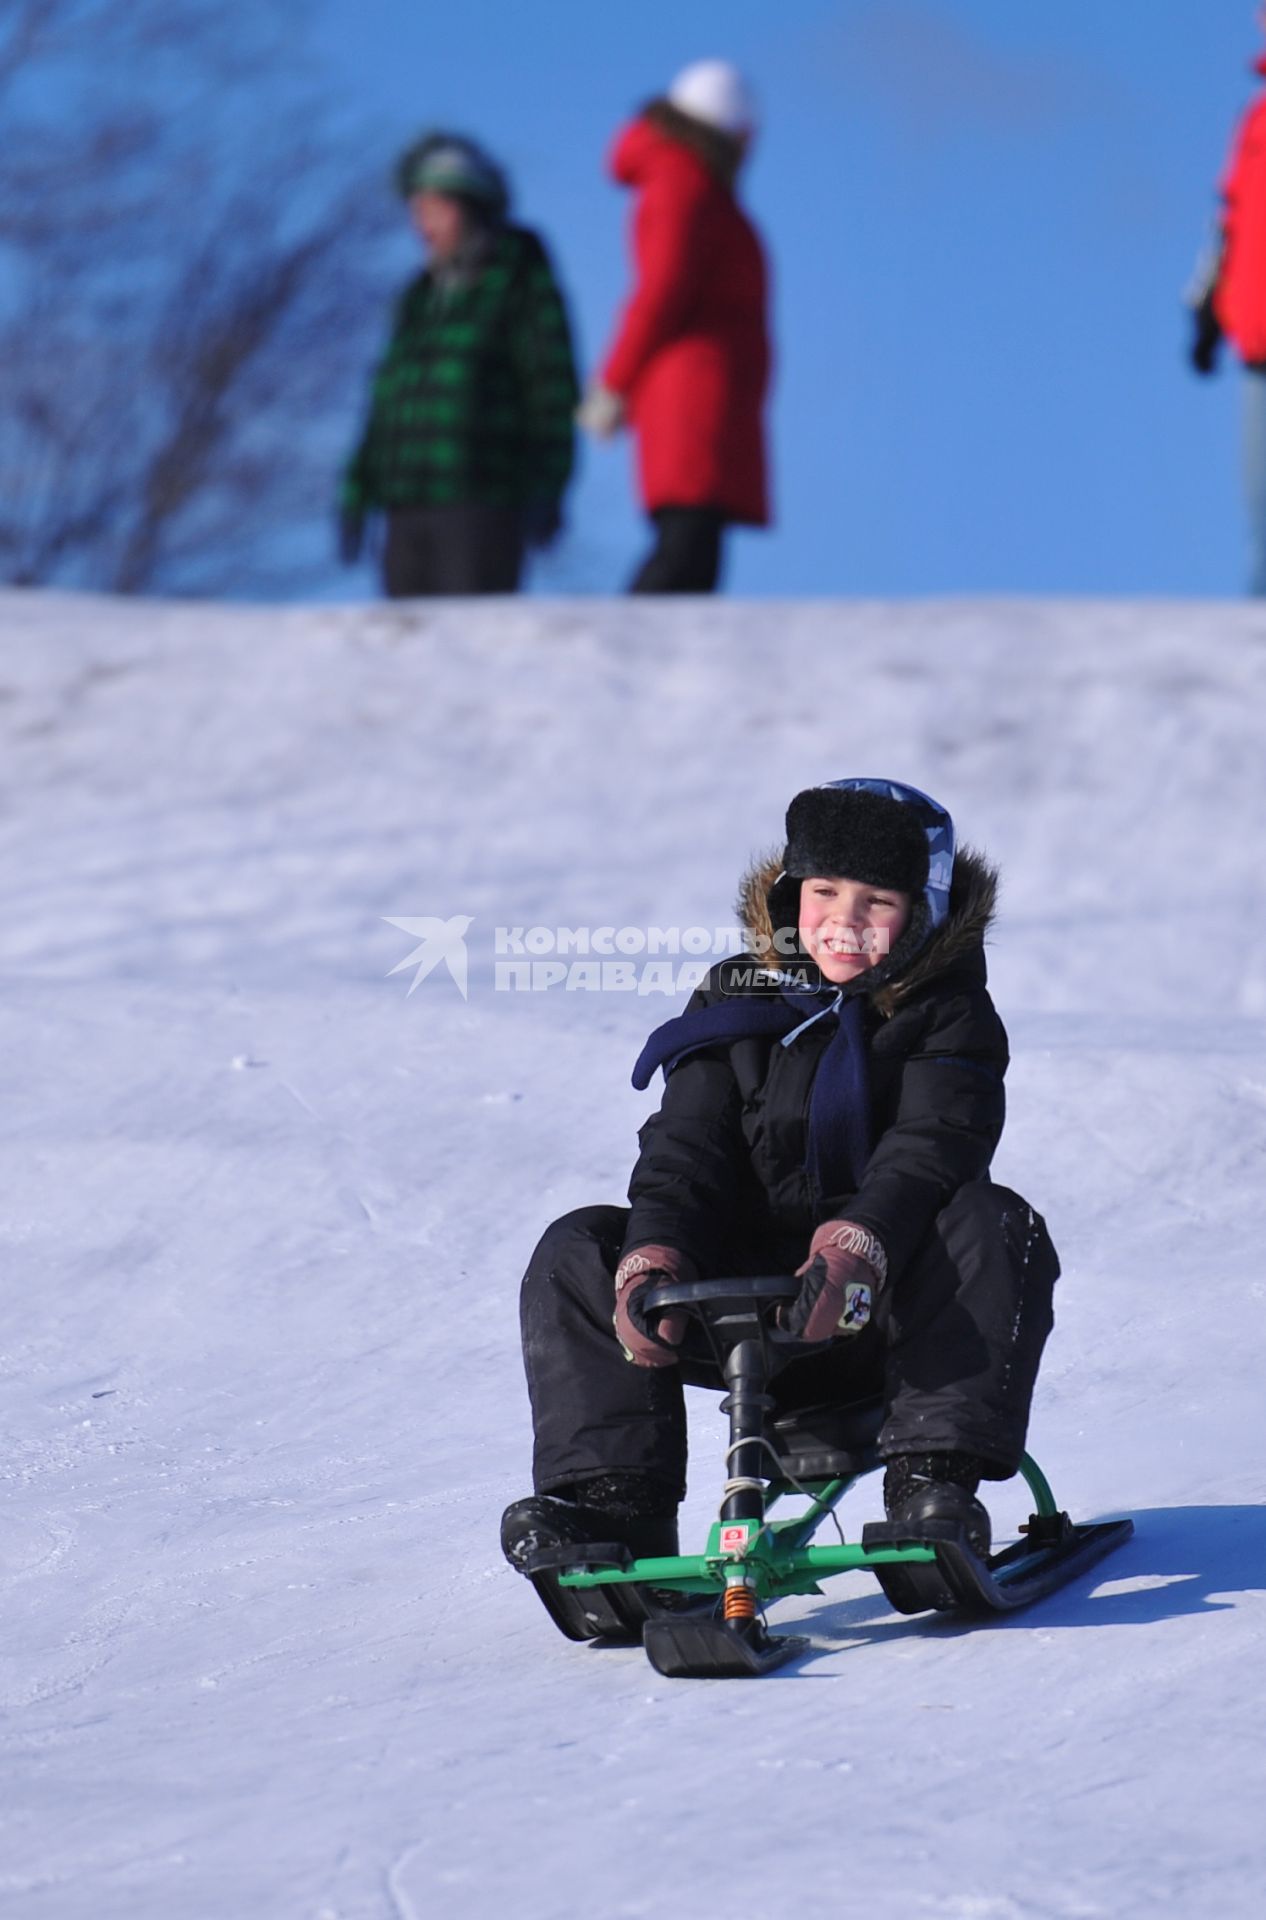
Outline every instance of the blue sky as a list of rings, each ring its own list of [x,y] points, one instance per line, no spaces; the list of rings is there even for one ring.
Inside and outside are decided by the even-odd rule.
[[[512,170],[521,217],[546,233],[569,293],[586,367],[600,358],[626,283],[627,198],[604,177],[604,156],[615,129],[686,61],[713,53],[737,60],[757,85],[766,124],[744,188],[773,258],[778,369],[771,413],[777,527],[735,536],[729,588],[745,594],[897,595],[942,592],[1235,595],[1243,577],[1236,368],[1206,383],[1187,373],[1182,293],[1215,208],[1214,190],[1235,119],[1254,92],[1250,61],[1263,41],[1248,0],[1165,0],[1146,9],[1081,0],[1035,9],[1007,0],[786,0],[651,0],[610,8],[585,0],[469,0],[440,7],[409,0],[322,0],[321,46],[345,103],[382,142],[383,167],[419,127],[447,123],[479,134]],[[626,447],[587,449],[565,547],[536,574],[541,591],[613,591],[645,542]],[[401,278],[415,258],[402,231]]]

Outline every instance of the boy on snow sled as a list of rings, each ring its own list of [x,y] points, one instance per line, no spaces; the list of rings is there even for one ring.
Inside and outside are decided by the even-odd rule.
[[[510,1505],[502,1519],[502,1549],[516,1567],[544,1545],[620,1540],[638,1557],[675,1554],[687,1455],[683,1383],[723,1387],[718,1370],[685,1338],[685,1317],[645,1315],[645,1293],[662,1280],[795,1272],[802,1289],[780,1312],[783,1330],[807,1343],[770,1386],[778,1410],[882,1396],[885,1509],[890,1521],[960,1521],[982,1557],[989,1549],[989,1520],[976,1487],[1017,1472],[1059,1264],[1042,1218],[987,1172],[1004,1124],[1008,1041],[987,989],[983,940],[994,910],[997,871],[968,848],[955,853],[953,821],[937,802],[899,782],[858,778],[804,790],[790,802],[783,859],[752,866],[738,903],[763,964],[744,958],[718,962],[683,1013],[653,1033],[633,1074],[639,1088],[662,1066],[667,1080],[660,1109],[643,1127],[627,1207],[582,1207],[550,1225],[532,1256],[521,1290],[523,1349],[535,1431],[534,1495]],[[554,1616],[567,1599],[544,1572],[533,1576]]]

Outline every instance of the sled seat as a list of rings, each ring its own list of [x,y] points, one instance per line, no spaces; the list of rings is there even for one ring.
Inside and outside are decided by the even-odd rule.
[[[846,1403],[832,1403],[796,1409],[774,1418],[767,1433],[788,1476],[798,1480],[816,1480],[853,1476],[871,1471],[880,1464],[876,1444],[885,1414],[885,1402],[878,1396]]]

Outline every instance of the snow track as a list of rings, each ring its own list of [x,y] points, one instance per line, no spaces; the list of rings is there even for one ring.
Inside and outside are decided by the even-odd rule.
[[[1261,883],[1266,616],[1255,608],[1037,603],[642,606],[596,603],[254,611],[12,594],[0,601],[0,1035],[3,1041],[0,1536],[0,1909],[20,1920],[647,1920],[750,1902],[777,1920],[1255,1920],[1261,1911],[1263,1766],[1255,1685],[1266,1643],[1263,1189],[1266,1172],[1266,898]],[[798,786],[844,772],[895,773],[937,794],[1004,869],[991,977],[1014,1043],[1010,1123],[995,1169],[1046,1213],[1065,1262],[1031,1444],[1077,1518],[1133,1512],[1138,1537],[1086,1582],[1015,1620],[976,1628],[900,1619],[862,1575],[777,1610],[814,1639],[812,1656],[758,1686],[663,1682],[638,1654],[566,1645],[496,1551],[499,1508],[526,1485],[528,1423],[517,1358],[516,1280],[540,1228],[573,1205],[621,1198],[646,1100],[627,1085],[640,1040],[676,1003],[634,993],[494,992],[494,927],[727,925],[738,872]],[[396,917],[471,915],[469,1000],[440,966],[410,994]],[[718,1415],[699,1395],[687,1537],[701,1532],[716,1497]],[[1004,1535],[1025,1507],[1012,1486],[992,1503]],[[870,1482],[843,1509],[855,1525],[878,1512]]]

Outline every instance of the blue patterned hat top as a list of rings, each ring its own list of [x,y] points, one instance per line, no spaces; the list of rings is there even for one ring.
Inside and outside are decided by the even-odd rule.
[[[948,918],[955,851],[955,833],[952,818],[946,809],[928,795],[905,783],[873,777],[854,777],[821,783],[828,790],[868,792],[915,809],[926,834],[928,843],[928,876],[924,891],[932,931]]]

